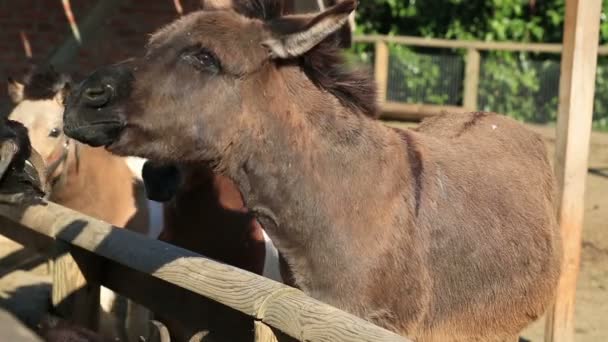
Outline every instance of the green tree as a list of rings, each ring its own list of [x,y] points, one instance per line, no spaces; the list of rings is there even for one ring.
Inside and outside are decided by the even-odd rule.
[[[560,43],[562,39],[565,5],[563,0],[369,0],[361,3],[358,9],[357,28],[358,33],[376,33],[394,35],[408,35],[467,40],[536,42]],[[557,106],[557,86],[559,79],[559,55],[500,52],[483,53],[482,72],[479,97],[481,109],[498,111],[523,120],[541,122],[554,120]],[[443,90],[439,85],[447,76],[436,73],[437,67],[428,62],[428,54],[463,54],[463,51],[440,51],[436,49],[410,49],[403,47],[391,46],[391,54],[410,70],[417,70],[417,73],[403,72],[402,78],[420,78],[416,81],[404,80],[404,84],[426,87],[425,99],[436,99],[435,103],[442,103],[446,96],[431,93]],[[596,126],[608,126],[608,83],[605,79],[608,74],[608,58],[600,58],[598,70],[595,111]],[[608,43],[608,1],[604,1],[601,28],[601,43]],[[369,54],[370,48],[356,47],[359,55]]]

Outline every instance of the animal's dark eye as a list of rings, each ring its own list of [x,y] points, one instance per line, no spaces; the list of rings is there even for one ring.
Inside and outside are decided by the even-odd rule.
[[[53,128],[49,133],[49,137],[53,137],[54,138],[58,137],[61,133],[61,129],[59,128]]]
[[[203,48],[199,48],[195,50],[186,51],[182,54],[182,58],[188,63],[200,70],[204,70],[217,72],[220,66],[218,61],[214,54],[210,51]]]

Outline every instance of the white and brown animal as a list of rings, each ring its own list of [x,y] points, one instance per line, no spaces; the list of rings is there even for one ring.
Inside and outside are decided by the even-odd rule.
[[[291,268],[297,285],[311,296],[419,341],[513,341],[521,330],[542,314],[552,302],[560,271],[561,243],[556,220],[553,176],[542,139],[517,121],[492,113],[440,115],[425,121],[417,129],[397,130],[375,120],[377,111],[374,81],[351,70],[341,57],[333,35],[346,23],[357,2],[345,0],[317,15],[282,16],[280,0],[252,0],[249,7],[191,13],[153,34],[141,57],[96,70],[67,98],[64,124],[65,134],[93,146],[102,146],[119,155],[134,155],[164,163],[204,163],[236,183],[246,205],[266,231]]]
[[[116,156],[101,148],[93,148],[68,138],[63,132],[63,98],[69,84],[69,76],[57,72],[51,67],[42,67],[34,70],[25,77],[23,83],[9,78],[8,92],[15,105],[9,116],[10,119],[20,122],[27,128],[33,148],[39,152],[46,165],[45,173],[49,188],[48,199],[54,202],[117,226],[156,238],[162,229],[162,209],[158,203],[147,200],[138,167],[137,159]],[[100,329],[108,338],[135,341],[148,329],[148,311],[141,306],[117,296],[106,288],[102,286],[101,298]],[[118,314],[127,310],[126,317]],[[120,305],[127,306],[120,310]]]

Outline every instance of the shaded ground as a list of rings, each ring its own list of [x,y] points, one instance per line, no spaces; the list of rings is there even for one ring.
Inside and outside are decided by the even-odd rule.
[[[582,342],[608,341],[608,133],[593,132],[585,204],[585,220],[583,236],[583,249],[581,271],[578,283],[576,309],[576,340]],[[46,265],[35,258],[33,254],[20,251],[20,246],[0,236],[0,308],[5,308],[27,324],[31,326],[35,325],[44,312],[49,309],[51,280]],[[535,342],[543,340],[544,321],[541,319],[526,330],[521,336]],[[553,156],[554,150],[554,128],[545,126],[531,126],[542,134]],[[16,262],[24,270],[14,270]]]

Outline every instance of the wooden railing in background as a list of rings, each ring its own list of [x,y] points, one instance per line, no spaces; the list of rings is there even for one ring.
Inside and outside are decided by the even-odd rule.
[[[95,316],[99,305],[99,286],[103,285],[167,317],[180,321],[200,323],[201,301],[196,299],[203,297],[251,317],[254,321],[256,342],[292,340],[301,341],[333,341],[405,342],[409,340],[357,317],[307,296],[299,290],[243,270],[208,259],[190,251],[119,228],[50,202],[44,202],[40,205],[23,206],[0,203],[0,234],[26,246],[42,252],[63,253],[63,258],[73,260],[68,267],[53,266],[53,299],[55,304],[70,305],[62,312],[69,318],[94,329]],[[200,327],[188,327],[196,330]]]
[[[500,42],[472,41],[453,40],[404,36],[368,35],[355,35],[352,40],[356,43],[366,43],[375,45],[374,73],[378,88],[378,94],[383,114],[382,117],[386,119],[405,120],[417,120],[444,112],[464,112],[477,110],[479,81],[480,79],[481,51],[504,51],[561,54],[563,48],[561,44]],[[467,51],[465,59],[465,68],[462,106],[450,106],[427,104],[417,104],[389,101],[387,98],[388,88],[390,51],[389,44],[399,44],[407,46],[447,49],[463,49]],[[598,55],[608,55],[608,46],[601,46],[598,50]]]

